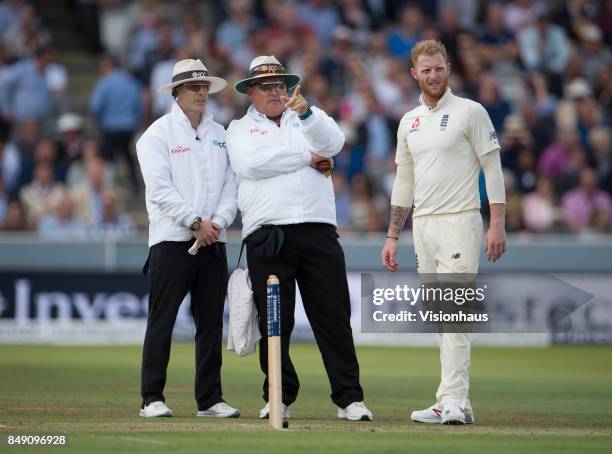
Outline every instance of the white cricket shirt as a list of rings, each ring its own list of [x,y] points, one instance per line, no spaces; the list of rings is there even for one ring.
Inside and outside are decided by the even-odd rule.
[[[488,114],[482,105],[474,101],[456,96],[448,89],[434,109],[424,104],[421,96],[421,105],[404,115],[399,125],[396,161],[397,165],[412,165],[414,177],[414,217],[436,214],[448,214],[480,209],[480,201],[478,183],[480,164],[478,158],[500,148],[495,130]]]

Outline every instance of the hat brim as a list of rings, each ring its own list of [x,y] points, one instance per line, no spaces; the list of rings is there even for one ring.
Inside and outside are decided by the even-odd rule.
[[[301,80],[301,76],[294,74],[274,74],[266,73],[253,77],[241,80],[234,85],[235,91],[242,94],[247,94],[247,87],[253,83],[253,81],[256,81],[260,79],[275,77],[280,77],[284,78],[288,89],[292,88],[299,84]]]
[[[165,95],[171,95],[174,88],[185,83],[190,82],[198,81],[199,82],[205,81],[210,83],[209,94],[217,93],[222,90],[226,87],[227,83],[224,79],[210,76],[200,77],[182,80],[177,82],[171,83],[158,88],[158,93]]]

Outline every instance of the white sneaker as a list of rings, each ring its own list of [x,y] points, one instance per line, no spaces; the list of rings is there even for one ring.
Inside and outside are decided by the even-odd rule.
[[[362,401],[360,402],[354,402],[349,405],[344,409],[338,407],[338,411],[337,416],[340,419],[346,419],[352,421],[372,421],[373,417],[371,411],[367,409],[367,408]]]
[[[410,417],[413,421],[422,423],[426,423],[441,424],[442,420],[441,413],[442,415],[442,407],[439,403],[435,403],[430,407],[424,410],[417,411],[413,411]],[[472,424],[476,421],[472,409],[465,409],[464,412],[465,420],[465,424]]]
[[[196,412],[198,417],[224,418],[236,418],[240,416],[240,411],[224,402],[220,402],[205,410]]]
[[[289,411],[288,406],[283,403],[281,406],[281,412],[283,421],[284,420],[291,419],[291,417]],[[265,407],[260,411],[259,418],[262,419],[268,419],[269,417],[269,403],[266,403]]]
[[[145,417],[172,417],[173,415],[172,411],[169,409],[163,401],[156,401],[144,406],[140,411],[140,416]]]
[[[465,419],[465,415],[463,411],[455,404],[444,404],[441,416],[441,420],[442,424],[449,425],[462,425],[466,423]]]

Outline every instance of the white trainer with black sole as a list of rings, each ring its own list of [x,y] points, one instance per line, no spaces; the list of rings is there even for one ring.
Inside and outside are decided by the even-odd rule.
[[[341,419],[345,419],[351,421],[373,421],[373,416],[371,411],[367,409],[367,408],[362,401],[358,402],[354,402],[349,405],[344,409],[338,407],[337,418]]]
[[[232,407],[225,402],[220,402],[205,410],[196,412],[198,417],[221,418],[236,418],[240,416],[240,411],[237,409]]]
[[[291,419],[291,417],[289,411],[288,406],[283,403],[281,406],[282,419],[285,420]],[[259,416],[260,419],[268,419],[269,417],[269,403],[265,403],[267,404],[261,409]]]
[[[424,410],[413,411],[410,416],[411,420],[416,422],[423,423],[438,424],[442,424],[442,405],[436,403]],[[465,409],[464,412],[465,420],[465,424],[474,424],[475,418],[472,409]]]
[[[140,413],[139,413],[141,417],[172,417],[173,415],[172,411],[169,409],[163,401],[154,401],[140,409]]]
[[[441,416],[441,420],[442,424],[449,425],[462,425],[466,424],[465,415],[458,405],[454,404],[444,404]]]

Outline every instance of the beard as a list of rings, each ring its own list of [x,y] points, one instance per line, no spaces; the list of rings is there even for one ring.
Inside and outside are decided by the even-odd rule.
[[[427,82],[423,81],[419,81],[419,86],[423,94],[428,97],[434,99],[440,99],[445,93],[448,86],[448,77],[440,80],[437,86],[430,86]]]

